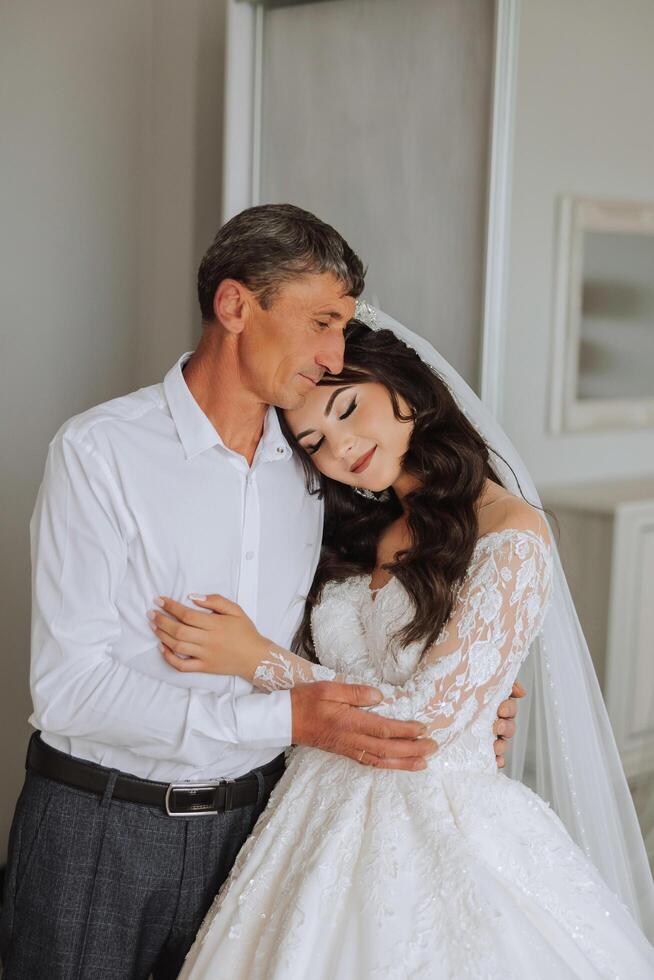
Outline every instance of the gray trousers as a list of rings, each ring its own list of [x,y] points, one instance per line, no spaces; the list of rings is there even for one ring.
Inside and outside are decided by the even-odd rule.
[[[156,808],[95,796],[28,772],[12,824],[3,906],[0,921],[0,948],[4,980],[146,980],[150,974],[157,980],[176,978],[198,927],[268,799],[261,773],[255,770],[259,783],[258,803],[225,813],[187,818],[170,817]]]

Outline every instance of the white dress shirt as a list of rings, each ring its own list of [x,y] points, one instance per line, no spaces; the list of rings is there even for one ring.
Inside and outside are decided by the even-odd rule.
[[[31,524],[33,587],[31,686],[34,708],[30,721],[54,748],[103,765],[158,781],[200,781],[236,777],[273,759],[291,740],[290,692],[260,693],[239,677],[177,672],[165,662],[147,616],[156,596],[165,594],[192,607],[188,592],[218,593],[240,604],[264,635],[287,647],[299,622],[318,559],[322,527],[322,504],[306,492],[301,466],[282,434],[274,408],[269,408],[251,468],[244,457],[227,447],[188,389],[181,369],[189,352],[168,373],[163,382],[107,402],[67,421],[52,441]]]

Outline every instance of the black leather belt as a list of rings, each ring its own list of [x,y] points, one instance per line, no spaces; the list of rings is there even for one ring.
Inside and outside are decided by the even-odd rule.
[[[74,788],[88,791],[103,797],[111,779],[115,779],[111,796],[124,801],[162,808],[169,816],[185,817],[216,814],[257,803],[259,781],[253,772],[237,778],[208,783],[166,783],[142,779],[68,755],[47,745],[36,731],[31,737],[27,754],[26,769],[39,775]],[[283,753],[257,770],[263,775],[264,790],[270,791],[284,771],[285,758]]]

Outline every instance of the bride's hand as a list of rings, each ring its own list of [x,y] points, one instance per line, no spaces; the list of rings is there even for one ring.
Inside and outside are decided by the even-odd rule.
[[[267,642],[258,632],[252,621],[237,604],[219,595],[200,596],[192,594],[188,597],[206,612],[200,612],[166,597],[159,597],[160,608],[149,612],[152,628],[160,641],[163,655],[167,662],[177,670],[184,672],[201,672],[240,676],[250,680],[259,662]]]

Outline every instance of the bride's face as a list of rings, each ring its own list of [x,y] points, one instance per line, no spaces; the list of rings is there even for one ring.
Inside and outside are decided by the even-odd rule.
[[[301,407],[285,412],[285,417],[295,437],[321,473],[344,484],[380,491],[392,486],[400,476],[402,459],[407,450],[413,426],[413,421],[402,422],[395,417],[390,396],[386,388],[377,381],[337,386],[318,386],[308,393]],[[402,397],[397,395],[401,414],[411,416],[411,408]]]

